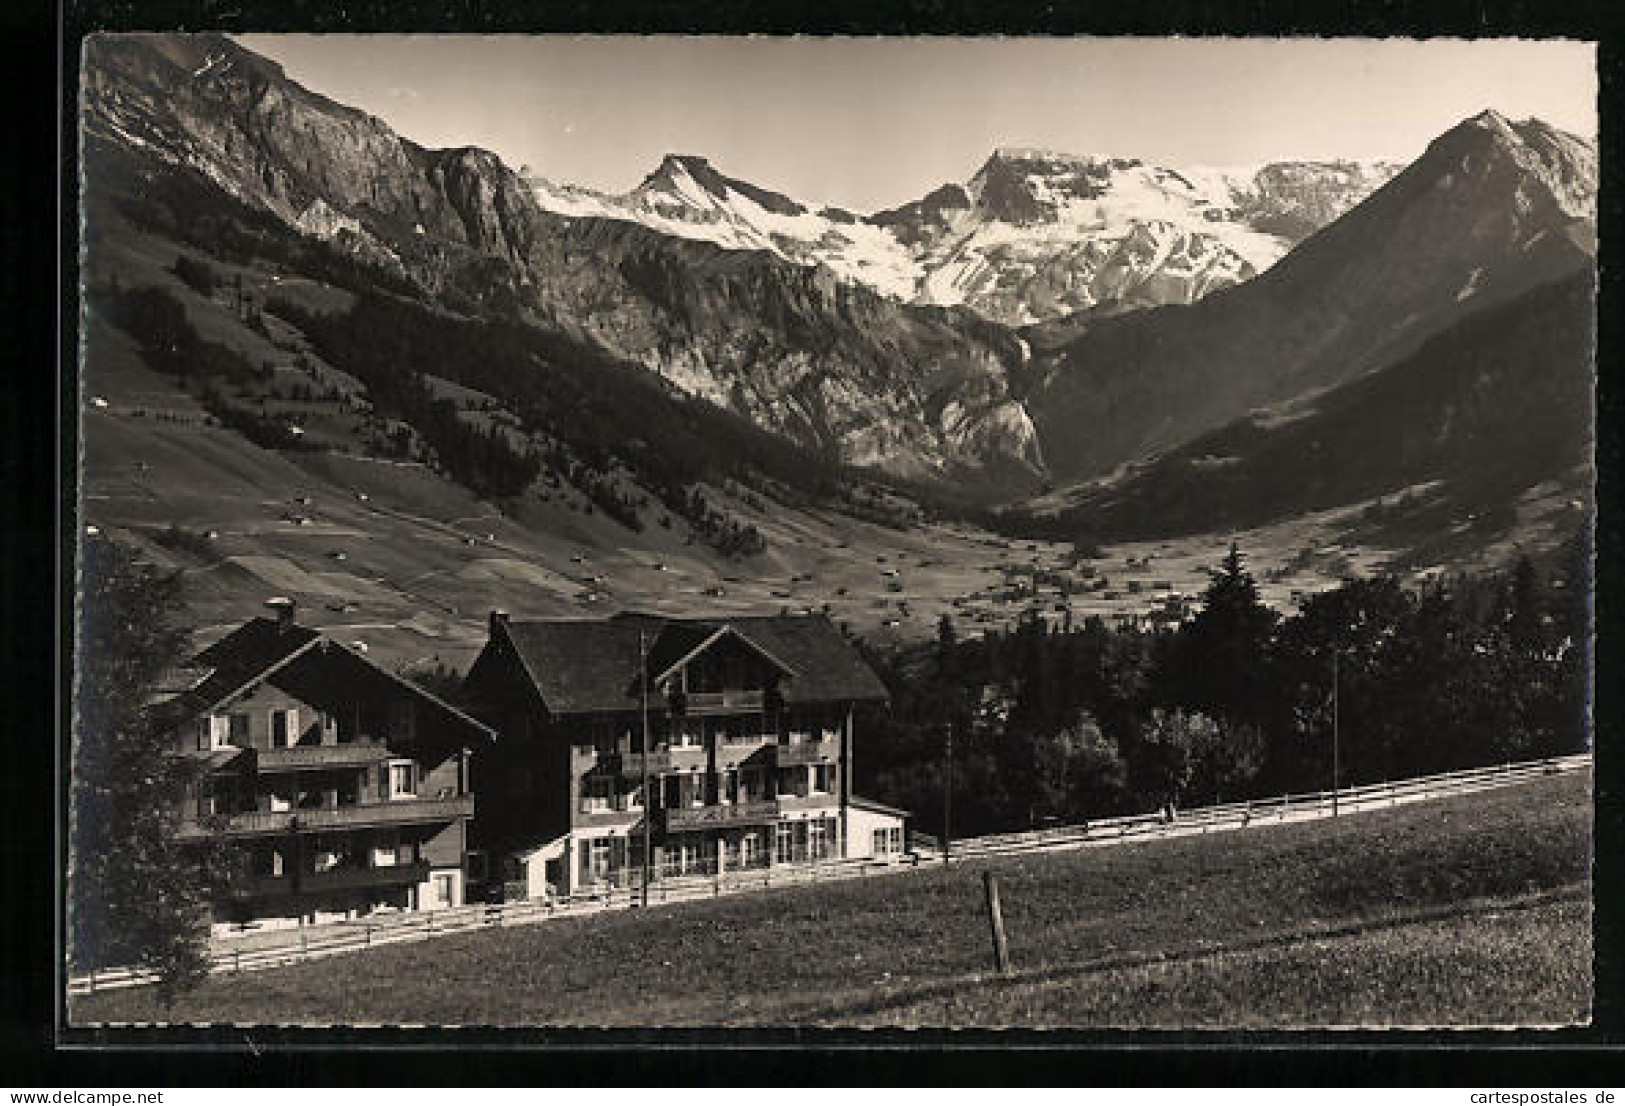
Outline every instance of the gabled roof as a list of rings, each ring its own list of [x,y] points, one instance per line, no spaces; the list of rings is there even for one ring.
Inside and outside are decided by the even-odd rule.
[[[256,617],[200,652],[188,662],[188,667],[208,671],[202,679],[157,707],[157,715],[165,725],[177,725],[206,712],[235,695],[250,684],[265,677],[315,646],[322,636],[315,631],[295,625],[281,625],[275,620]]]
[[[198,653],[188,663],[187,667],[208,673],[198,682],[156,707],[160,723],[173,728],[212,710],[252,684],[270,677],[318,648],[362,665],[441,709],[459,721],[494,737],[491,728],[400,676],[313,629],[258,616]]]
[[[790,674],[780,689],[787,704],[883,701],[887,690],[836,627],[823,615],[730,616],[726,619],[674,619],[632,612],[607,619],[507,620],[500,623],[548,711],[555,715],[634,710],[637,706],[640,635],[649,643],[651,675],[666,671],[726,628]],[[664,707],[657,697],[650,705],[658,710]]]
[[[789,678],[795,675],[793,668],[778,658],[758,643],[726,623],[685,623],[669,623],[661,632],[649,657],[649,669],[655,681],[663,680],[724,637],[731,637],[738,640]]]
[[[175,755],[193,765],[196,771],[205,775],[220,771],[248,754],[248,748],[226,747],[203,750],[189,749],[178,751]]]
[[[909,811],[894,807],[875,800],[854,794],[850,798],[850,804],[855,807],[876,813],[903,818],[911,816]]]

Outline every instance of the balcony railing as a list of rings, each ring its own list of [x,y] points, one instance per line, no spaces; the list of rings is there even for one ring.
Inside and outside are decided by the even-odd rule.
[[[634,751],[629,753],[617,754],[611,761],[621,778],[640,779],[644,769],[643,763],[646,756],[648,763],[648,773],[655,774],[670,772],[673,766],[673,759],[669,749],[653,750],[646,754]]]
[[[302,873],[296,877],[291,875],[249,877],[231,886],[231,896],[242,899],[262,898],[299,893],[316,893],[411,885],[424,882],[429,878],[430,866],[426,860],[407,864],[370,867],[342,867],[314,873]]]
[[[756,800],[738,803],[661,809],[657,815],[657,824],[663,821],[665,830],[673,832],[700,829],[708,829],[735,826],[769,824],[778,820],[780,807],[776,800]]]
[[[833,762],[839,760],[840,744],[837,739],[819,739],[815,740],[778,745],[776,754],[778,766],[794,766]]]
[[[474,811],[474,795],[463,795],[437,799],[405,799],[321,808],[305,808],[283,811],[252,811],[229,816],[222,831],[231,836],[238,836],[360,828],[375,826],[436,822],[471,817]],[[195,820],[182,823],[179,834],[183,838],[195,838],[208,835],[209,830]]]
[[[382,744],[344,743],[346,744],[299,746],[258,750],[256,756],[257,769],[262,772],[291,771],[351,767],[363,767],[393,758],[394,754]]]
[[[684,699],[684,705],[687,712],[692,713],[720,710],[759,711],[764,707],[764,693],[760,690],[725,690],[713,692],[688,692]]]

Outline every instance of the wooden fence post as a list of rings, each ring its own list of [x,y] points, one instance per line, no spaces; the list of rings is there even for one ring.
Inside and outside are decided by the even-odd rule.
[[[1000,974],[1008,975],[1010,971],[1006,934],[1002,914],[997,877],[990,871],[984,871],[984,887],[991,928],[995,965]]]

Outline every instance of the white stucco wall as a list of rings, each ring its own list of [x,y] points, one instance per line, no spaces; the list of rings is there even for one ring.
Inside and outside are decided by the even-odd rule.
[[[864,808],[853,803],[848,809],[849,826],[848,831],[849,838],[847,857],[852,858],[869,858],[875,855],[873,847],[875,830],[883,828],[897,828],[901,839],[904,819]],[[900,847],[895,855],[901,855]]]

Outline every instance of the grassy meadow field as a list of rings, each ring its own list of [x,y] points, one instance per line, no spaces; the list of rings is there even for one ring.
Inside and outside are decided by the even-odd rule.
[[[452,936],[324,959],[274,971],[215,977],[165,1011],[147,988],[75,998],[70,1018],[77,1025],[135,1022],[568,1026],[806,1026],[1291,1027],[1300,1026],[1573,1024],[1588,1019],[1591,1000],[1589,773],[1323,821],[904,871],[896,874]],[[1002,980],[992,973],[981,873],[998,873],[1014,971]]]

